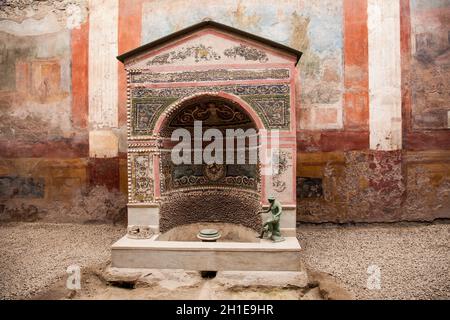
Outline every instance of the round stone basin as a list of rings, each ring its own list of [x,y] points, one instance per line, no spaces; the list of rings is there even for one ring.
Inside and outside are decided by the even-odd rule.
[[[197,234],[197,238],[198,238],[203,241],[214,241],[218,240],[221,236],[220,232],[218,230],[214,229],[203,229]]]
[[[204,239],[207,241],[230,242],[259,242],[258,233],[254,230],[240,225],[228,223],[194,223],[176,227],[158,236],[157,241],[201,241]],[[216,238],[218,232],[220,237]],[[200,238],[200,230],[202,234]]]

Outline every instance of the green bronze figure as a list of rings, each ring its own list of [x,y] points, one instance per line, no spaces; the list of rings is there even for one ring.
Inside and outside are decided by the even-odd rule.
[[[268,235],[266,236],[274,242],[280,242],[286,240],[281,236],[280,227],[280,219],[282,211],[282,207],[279,201],[276,200],[273,196],[269,196],[268,199],[270,205],[267,211],[258,212],[261,213],[267,213],[271,211],[272,217],[267,220],[263,225],[263,229],[259,238],[263,239],[266,233]]]

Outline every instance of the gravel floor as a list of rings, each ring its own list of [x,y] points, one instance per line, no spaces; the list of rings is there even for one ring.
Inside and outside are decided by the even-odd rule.
[[[353,292],[358,299],[450,299],[450,224],[439,223],[429,224],[396,223],[389,224],[348,226],[318,225],[301,225],[298,229],[298,237],[303,248],[302,254],[307,265],[313,269],[329,273],[343,282],[347,289]],[[380,281],[380,289],[367,289],[367,282],[369,277],[375,275],[379,267]],[[372,268],[369,275],[368,269],[370,265],[377,266]],[[374,287],[374,282],[369,281],[369,286]]]
[[[66,268],[74,263],[81,267],[95,265],[107,261],[110,257],[110,245],[125,234],[125,228],[105,225],[62,224],[42,223],[9,223],[0,225],[0,299],[9,299],[26,298],[36,293],[44,291],[66,274]]]
[[[298,237],[303,248],[302,255],[305,262],[312,269],[329,273],[336,277],[359,299],[435,299],[450,298],[450,224],[399,224],[344,226],[326,225],[301,225],[298,229]],[[108,225],[54,224],[48,223],[9,223],[0,225],[0,299],[10,299],[25,298],[47,289],[66,275],[66,268],[70,265],[91,266],[106,262],[110,257],[110,245],[125,233],[124,227],[115,227]],[[377,290],[366,289],[368,276],[367,269],[370,265],[378,265],[381,276],[381,289]]]

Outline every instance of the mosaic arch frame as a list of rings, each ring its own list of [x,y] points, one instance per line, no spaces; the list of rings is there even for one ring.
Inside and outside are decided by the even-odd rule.
[[[160,116],[155,126],[154,133],[160,137],[162,145],[159,158],[160,168],[159,174],[161,195],[160,202],[160,221],[159,226],[161,233],[173,228],[192,223],[210,222],[235,223],[258,231],[261,224],[261,216],[256,213],[260,211],[261,195],[261,180],[264,184],[265,177],[260,175],[260,164],[253,165],[229,164],[212,165],[214,171],[210,171],[208,165],[175,165],[171,163],[170,150],[177,143],[170,141],[170,132],[180,126],[173,127],[173,123],[185,109],[198,104],[223,103],[234,108],[239,112],[244,112],[249,122],[245,122],[244,128],[253,128],[257,131],[257,135],[265,130],[263,122],[253,108],[240,98],[223,92],[201,92],[180,99],[167,108]],[[214,127],[219,129],[240,127],[238,122],[235,126],[230,122],[231,126],[221,127]],[[183,127],[190,130],[193,126]],[[233,214],[228,214],[231,210]]]
[[[118,57],[124,64],[127,76],[127,128],[128,190],[128,224],[132,226],[140,225],[149,226],[159,233],[161,196],[161,152],[163,141],[160,131],[166,119],[185,102],[200,96],[211,96],[219,97],[237,104],[252,118],[258,130],[266,130],[269,140],[274,131],[278,132],[280,166],[278,174],[273,176],[261,176],[260,193],[262,201],[261,205],[267,205],[266,197],[271,193],[282,202],[284,213],[281,227],[295,234],[296,212],[296,92],[298,73],[295,65],[301,55],[296,55],[282,46],[274,45],[272,41],[253,36],[245,37],[246,33],[229,27],[223,28],[218,24],[203,23],[190,28],[188,33],[178,32],[175,40],[169,36],[157,41],[155,49],[150,43]],[[164,60],[153,63],[155,57],[164,54],[165,50],[170,50],[169,56],[181,57],[188,52],[194,52],[197,47],[205,47],[222,55],[220,59],[183,59],[183,64]],[[256,52],[265,59],[252,59]],[[237,54],[230,54],[230,47],[236,49]]]

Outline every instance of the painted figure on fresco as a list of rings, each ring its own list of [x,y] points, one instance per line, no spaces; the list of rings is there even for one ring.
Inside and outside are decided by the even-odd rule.
[[[264,235],[267,234],[267,238],[271,239],[274,242],[280,242],[286,240],[281,236],[280,225],[280,219],[282,212],[282,207],[279,201],[275,200],[274,196],[269,196],[268,199],[270,205],[268,210],[260,212],[258,213],[266,213],[271,212],[272,216],[263,224],[263,229],[259,238],[264,238]]]

